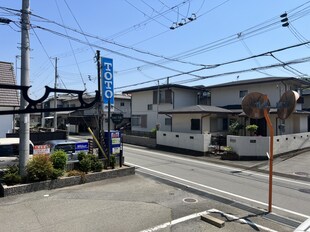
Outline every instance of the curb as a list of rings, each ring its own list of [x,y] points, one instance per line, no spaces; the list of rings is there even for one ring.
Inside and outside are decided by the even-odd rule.
[[[4,197],[21,194],[37,191],[54,189],[72,186],[97,181],[113,178],[131,175],[135,175],[135,167],[130,167],[124,165],[124,167],[117,169],[109,170],[105,170],[101,172],[91,173],[85,174],[85,176],[80,176],[64,177],[57,179],[53,180],[49,180],[38,182],[10,186],[0,183],[0,197]]]

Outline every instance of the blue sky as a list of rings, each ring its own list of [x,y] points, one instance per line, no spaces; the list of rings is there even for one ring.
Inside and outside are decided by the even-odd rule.
[[[32,14],[31,19],[31,59],[30,67],[31,97],[38,98],[44,94],[44,86],[54,87],[54,58],[58,57],[59,88],[84,90],[84,85],[89,93],[97,89],[97,70],[94,62],[95,50],[100,49],[101,55],[114,59],[114,75],[116,92],[153,85],[157,85],[157,79],[161,78],[160,84],[166,83],[165,78],[175,75],[239,59],[298,44],[310,38],[310,1],[298,0],[271,1],[265,0],[242,1],[238,0],[158,0],[117,0],[113,1],[93,0],[86,1],[76,0],[30,0]],[[293,65],[284,69],[280,67],[266,70],[238,73],[237,71],[250,69],[308,57],[310,53],[310,45],[301,46],[272,54],[275,56],[266,56],[190,73],[195,75],[180,75],[169,79],[170,83],[179,83],[190,86],[201,85],[206,86],[231,81],[274,76],[307,76],[310,72],[309,62]],[[14,67],[20,67],[20,59],[15,59],[20,53],[20,33],[18,12],[8,10],[3,7],[21,10],[22,1],[0,0],[0,16],[16,22],[9,25],[0,24],[0,41],[1,47],[0,60],[14,63]],[[281,27],[280,16],[283,12],[288,12],[289,27]],[[204,77],[236,71],[233,75],[226,75],[209,78]],[[186,23],[173,30],[169,29],[175,23]],[[87,35],[87,39],[81,33],[77,33],[72,30],[81,32]],[[137,84],[149,81],[151,82],[141,85]],[[69,42],[68,36],[74,39]],[[196,20],[190,21],[190,16]],[[20,74],[18,70],[18,83]],[[67,27],[58,26],[56,23]],[[197,81],[201,77],[205,78]]]

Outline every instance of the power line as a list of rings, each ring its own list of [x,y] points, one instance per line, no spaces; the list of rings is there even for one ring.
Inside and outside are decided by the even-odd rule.
[[[78,70],[80,75],[80,77],[84,86],[85,91],[86,89],[86,84],[82,76],[80,68],[78,63],[77,60],[76,56],[74,52],[72,44],[70,39],[68,39],[69,44],[73,54],[76,64]],[[57,8],[59,14],[62,22],[64,25],[64,21],[58,5],[57,0],[55,0],[55,1]],[[68,33],[65,27],[65,32],[68,37]]]
[[[190,74],[196,72],[202,71],[203,70],[215,68],[226,65],[240,62],[259,57],[270,56],[270,54],[281,52],[286,50],[303,46],[310,43],[310,41],[306,42],[278,49],[262,53],[248,57],[236,60],[234,60],[217,64],[211,65],[207,67],[193,70],[183,73],[186,74]],[[153,81],[149,81],[141,82],[135,84],[114,88],[117,89],[121,89],[150,83],[154,81],[153,79]],[[180,74],[176,74],[174,75],[168,76],[156,79],[154,80],[157,81],[164,80],[164,79],[176,77],[182,75]],[[284,63],[283,61],[280,65],[272,67],[273,68],[286,66],[291,64],[289,62]],[[199,80],[199,78],[194,79],[186,80],[186,83]],[[255,71],[260,71],[264,68],[258,69],[260,68],[253,68],[250,70]],[[238,74],[240,72],[233,72],[226,75]],[[305,61],[304,61],[300,63],[307,62]],[[292,64],[295,64],[294,61]],[[264,67],[268,67],[270,66],[266,66]]]
[[[168,70],[179,73],[183,74],[185,72],[165,66],[158,64],[145,60],[118,52],[101,46],[94,44],[90,44],[93,46],[106,51],[123,57],[134,60],[139,61],[143,63],[150,64],[154,66]],[[54,34],[71,40],[84,44],[88,44],[87,43],[81,40],[71,36],[63,34],[59,32],[39,26],[35,26],[35,28],[37,28]],[[191,74],[189,75],[197,76],[199,75],[196,75]]]

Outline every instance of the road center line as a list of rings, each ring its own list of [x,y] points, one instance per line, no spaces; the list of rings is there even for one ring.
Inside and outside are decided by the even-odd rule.
[[[269,204],[262,202],[249,198],[239,195],[222,190],[209,186],[204,185],[196,182],[191,181],[175,176],[165,173],[158,171],[152,169],[146,168],[142,166],[131,163],[126,162],[126,164],[140,168],[145,170],[151,172],[161,175],[176,179],[177,180],[185,182],[201,187],[218,192],[224,194],[241,199],[255,203],[266,206]],[[285,212],[299,216],[306,218],[310,218],[310,216],[286,209],[273,205],[273,208]],[[172,181],[179,184],[184,185],[184,183],[176,182],[178,181]],[[158,177],[164,179],[163,177],[157,176]],[[171,181],[173,180],[166,179],[167,180]]]
[[[250,171],[246,171],[242,169],[238,168],[234,168],[223,165],[215,164],[202,161],[195,160],[187,158],[179,157],[171,155],[168,155],[150,151],[145,150],[141,151],[141,149],[129,147],[124,148],[142,152],[145,153],[154,154],[152,155],[160,156],[168,158],[181,160],[183,161],[195,163],[203,165],[211,166],[224,169],[231,170],[235,170],[242,171],[242,173],[250,174],[254,176],[258,176],[263,177],[268,179],[269,177],[270,176],[266,174],[262,174]],[[279,180],[296,184],[307,185],[305,186],[310,186],[310,183],[292,180],[287,178],[283,178],[275,176],[273,176],[273,179],[275,179]]]

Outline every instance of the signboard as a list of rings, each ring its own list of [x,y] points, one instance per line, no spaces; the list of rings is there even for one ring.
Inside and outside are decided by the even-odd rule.
[[[114,113],[111,115],[111,119],[114,124],[120,124],[123,120],[123,114],[118,114]]]
[[[79,142],[81,143],[76,143],[75,146],[75,151],[76,153],[84,151],[82,152],[88,152],[89,150],[89,146],[88,142]]]
[[[114,155],[118,155],[120,153],[121,141],[121,133],[118,131],[110,131],[110,153]],[[105,131],[105,141],[108,146],[108,136],[109,136],[107,131]]]
[[[109,58],[102,57],[101,59],[102,73],[101,79],[102,87],[103,107],[103,109],[106,113],[108,110],[108,104],[110,100],[110,110],[111,112],[114,111],[114,89],[113,70],[113,60]]]
[[[35,145],[33,149],[33,153],[34,155],[43,154],[50,154],[50,146],[48,145]]]

